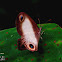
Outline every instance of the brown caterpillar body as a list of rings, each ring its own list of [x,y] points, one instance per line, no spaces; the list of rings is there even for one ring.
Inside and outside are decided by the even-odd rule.
[[[20,50],[27,49],[31,51],[37,51],[38,49],[38,44],[40,36],[40,30],[37,25],[32,18],[25,13],[24,12],[20,12],[22,13],[19,13],[16,19],[16,26],[18,34],[22,37],[19,39],[18,40],[18,49]],[[22,46],[23,45],[26,47],[22,48]]]

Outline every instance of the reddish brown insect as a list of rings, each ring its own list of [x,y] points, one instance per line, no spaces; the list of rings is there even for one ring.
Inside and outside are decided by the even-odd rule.
[[[40,30],[37,25],[32,18],[25,13],[24,12],[20,12],[22,13],[19,13],[16,19],[16,26],[18,34],[22,37],[19,39],[18,40],[18,49],[20,50],[22,50],[25,49],[23,50],[27,49],[31,51],[37,51],[38,49],[38,44],[40,36]],[[24,44],[24,48],[23,46]]]

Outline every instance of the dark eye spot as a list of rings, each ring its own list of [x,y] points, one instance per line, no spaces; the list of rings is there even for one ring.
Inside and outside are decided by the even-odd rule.
[[[35,47],[31,44],[28,45],[32,48],[33,48]]]
[[[23,16],[21,16],[21,22],[23,20]]]

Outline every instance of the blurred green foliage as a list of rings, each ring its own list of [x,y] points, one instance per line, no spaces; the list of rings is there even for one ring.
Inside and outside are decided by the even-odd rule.
[[[38,51],[32,52],[28,50],[24,50],[20,51],[17,49],[17,40],[22,37],[17,33],[16,27],[4,30],[0,31],[0,53],[4,53],[6,61],[5,59],[5,62],[62,62],[62,30],[59,25],[58,25],[54,23],[48,23],[46,24],[41,24],[41,27],[38,23],[38,26],[39,28],[42,27],[42,29],[41,33],[44,31],[43,35],[41,35],[42,39],[39,40],[39,42],[38,46],[39,44]]]

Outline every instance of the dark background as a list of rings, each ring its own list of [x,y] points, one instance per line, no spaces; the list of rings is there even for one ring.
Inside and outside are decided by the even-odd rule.
[[[62,25],[62,4],[61,6],[62,3],[58,1],[50,1],[46,2],[48,1],[36,0],[22,0],[18,1],[19,0],[15,1],[6,1],[8,2],[4,1],[0,2],[0,30],[6,29],[10,28],[15,27],[15,20],[17,16],[19,13],[20,12],[25,12],[37,23],[39,23],[38,18],[41,20],[41,24],[44,23],[56,23],[60,25],[61,27]],[[50,19],[51,19],[51,21],[47,21]]]

